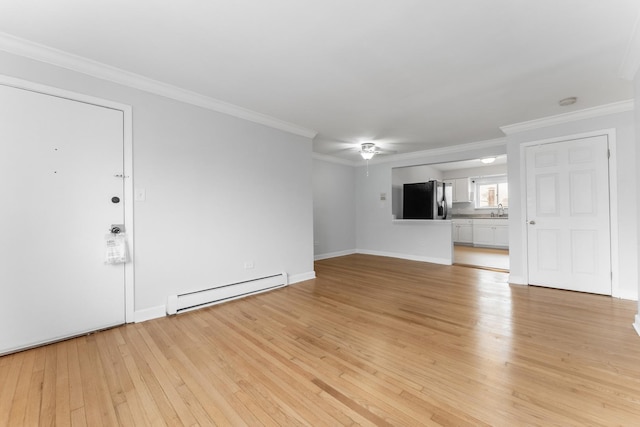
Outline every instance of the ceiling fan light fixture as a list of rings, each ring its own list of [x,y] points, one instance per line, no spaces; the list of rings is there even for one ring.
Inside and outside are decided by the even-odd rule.
[[[489,164],[493,163],[496,159],[495,157],[486,157],[488,158],[483,158],[479,160],[484,164]]]
[[[369,160],[373,158],[376,153],[377,155],[376,148],[376,147],[374,143],[369,142],[367,143],[362,143],[361,145],[361,149],[360,153],[363,159],[365,160]]]

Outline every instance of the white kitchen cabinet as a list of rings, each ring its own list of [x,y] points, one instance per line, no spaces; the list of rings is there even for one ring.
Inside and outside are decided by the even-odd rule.
[[[493,247],[508,248],[508,225],[506,219],[473,219],[473,245],[476,246]]]
[[[453,187],[453,202],[471,202],[470,192],[470,181],[468,177],[464,178],[457,178],[452,180],[454,184]]]
[[[460,243],[473,244],[473,221],[470,219],[455,219],[452,221],[453,227],[453,239],[454,243]]]
[[[494,231],[494,242],[496,246],[501,247],[509,247],[509,232],[508,225],[504,224],[506,225],[495,226]]]
[[[446,179],[442,181],[447,185],[451,185],[452,189],[452,202],[455,202],[455,191],[456,193],[455,186],[455,180],[453,179]]]

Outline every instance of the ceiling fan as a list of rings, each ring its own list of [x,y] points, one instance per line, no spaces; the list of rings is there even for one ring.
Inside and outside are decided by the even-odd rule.
[[[398,151],[386,150],[382,149],[378,147],[372,142],[364,142],[360,144],[360,150],[359,152],[363,159],[367,161],[371,159],[377,154],[393,154]]]

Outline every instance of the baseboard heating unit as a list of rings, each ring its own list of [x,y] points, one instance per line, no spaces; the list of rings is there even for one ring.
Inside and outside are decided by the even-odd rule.
[[[280,274],[230,284],[208,289],[176,295],[168,296],[166,314],[171,315],[196,309],[247,296],[286,286],[288,285],[288,275],[284,272]]]

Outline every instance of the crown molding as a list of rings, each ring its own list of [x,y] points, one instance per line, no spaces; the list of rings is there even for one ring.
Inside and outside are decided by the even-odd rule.
[[[356,167],[354,166],[358,166],[358,162],[348,160],[324,154],[318,153],[313,152],[312,155],[313,159],[319,160],[342,165]]]
[[[631,81],[633,81],[640,68],[640,14],[637,19],[630,39],[618,73],[621,78]]]
[[[498,147],[506,147],[506,138],[502,137],[502,138],[467,143],[450,146],[399,154],[391,155],[386,155],[379,157],[374,157],[370,162],[370,164],[376,164],[406,160],[421,159],[427,157],[433,157],[451,154],[462,153],[474,150]],[[362,166],[363,161],[357,163],[358,166]]]
[[[556,125],[613,114],[631,111],[634,109],[634,100],[626,100],[617,102],[557,115],[529,121],[517,123],[500,127],[501,131],[508,135],[527,131]]]
[[[256,123],[311,139],[317,135],[316,131],[266,115],[175,86],[152,79],[83,57],[0,32],[0,50],[98,78],[165,97]]]

